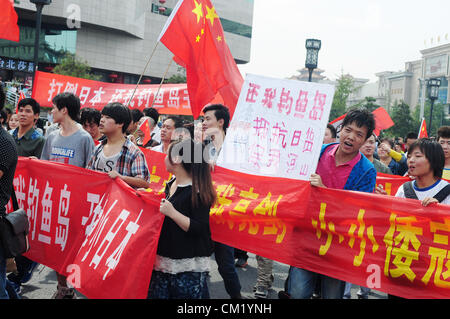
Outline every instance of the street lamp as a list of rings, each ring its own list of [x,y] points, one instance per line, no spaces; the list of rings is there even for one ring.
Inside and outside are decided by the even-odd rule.
[[[35,74],[38,68],[39,58],[39,45],[40,35],[42,20],[42,11],[44,6],[47,5],[51,4],[52,0],[30,0],[30,2],[35,4],[36,6],[36,31],[35,35],[34,54],[34,65],[33,84],[33,88],[35,84],[34,78],[35,80]]]
[[[307,49],[305,66],[309,71],[309,82],[313,81],[312,80],[312,76],[313,70],[317,68],[318,62],[318,55],[319,51],[321,48],[321,40],[313,39],[307,39],[306,42],[306,49]]]
[[[439,96],[439,88],[441,84],[441,80],[437,78],[432,78],[427,81],[427,84],[428,96],[431,101],[430,116],[428,131],[428,136],[430,136],[431,138],[432,121],[433,108],[435,100],[437,100]]]

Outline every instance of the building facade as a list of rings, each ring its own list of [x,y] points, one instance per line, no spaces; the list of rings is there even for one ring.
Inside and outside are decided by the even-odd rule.
[[[121,83],[136,83],[153,51],[154,55],[144,75],[143,83],[159,83],[166,71],[173,56],[162,43],[157,43],[157,39],[172,10],[176,6],[177,0],[160,1],[156,0],[53,0],[51,4],[44,7],[40,40],[39,61],[39,70],[50,72],[67,53],[74,54],[89,65],[94,73],[100,76],[101,81]],[[36,7],[28,0],[15,0],[15,7],[18,14],[21,37],[20,43],[0,39],[0,76],[5,80],[16,78],[22,81],[30,78],[34,53],[35,25]],[[249,62],[252,32],[253,10],[253,0],[211,0],[223,26],[227,43],[233,56],[238,64]],[[180,68],[173,62],[167,72],[167,77],[180,73]]]
[[[444,108],[445,116],[450,119],[450,88],[448,84],[450,77],[449,61],[450,57],[450,44],[446,44],[420,51],[423,57],[419,60],[406,62],[404,71],[394,72],[389,71],[377,73],[378,96],[383,103],[380,104],[388,110],[397,102],[403,101],[410,106],[412,112],[418,107],[423,109],[424,104],[427,97],[426,81],[432,78],[439,78],[442,82],[439,90],[439,97],[436,102],[446,105]]]

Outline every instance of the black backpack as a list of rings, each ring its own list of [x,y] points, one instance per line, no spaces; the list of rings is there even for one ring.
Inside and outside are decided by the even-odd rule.
[[[406,198],[417,199],[418,201],[418,198],[413,188],[412,183],[411,181],[406,183],[403,186],[404,193]],[[444,188],[439,191],[434,197],[440,203],[446,199],[446,197],[450,195],[450,184],[447,184]]]

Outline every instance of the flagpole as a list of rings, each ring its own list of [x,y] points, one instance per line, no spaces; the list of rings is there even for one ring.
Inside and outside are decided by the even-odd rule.
[[[132,100],[133,99],[139,85],[147,69],[149,64],[155,53],[159,43],[159,41],[157,41],[149,58],[141,74],[135,87],[131,96],[126,105],[127,109],[128,108]]]
[[[156,98],[158,95],[165,79],[172,63],[173,59],[173,57],[172,57],[161,80],[160,84],[153,100],[151,106],[151,108],[153,108]],[[140,129],[138,128],[137,128],[133,135]]]
[[[165,79],[172,63],[173,59],[173,56],[170,60],[170,61],[162,78],[159,86],[154,99],[153,99],[151,107],[153,107],[153,106],[162,86]]]

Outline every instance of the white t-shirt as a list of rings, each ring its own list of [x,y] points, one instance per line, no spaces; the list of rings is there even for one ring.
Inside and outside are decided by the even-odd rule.
[[[151,148],[151,150],[156,151],[161,153],[165,153],[163,151],[163,144],[159,144],[161,145],[158,145],[154,147]]]
[[[103,151],[103,149],[97,157],[96,160],[93,164],[94,166],[94,170],[95,170],[107,173],[113,170],[114,169],[116,169],[116,165],[119,158],[121,154],[121,152],[119,152],[109,157],[105,156]]]
[[[424,188],[418,188],[415,181],[412,182],[413,188],[419,200],[421,200],[421,201],[426,198],[430,198],[434,197],[437,193],[447,185],[449,184],[449,183],[443,180],[439,180],[434,184],[428,187]],[[406,198],[403,187],[404,183],[398,190],[395,196],[397,197]],[[440,204],[445,204],[450,205],[450,195],[446,197],[446,199]]]
[[[151,133],[151,136],[152,140],[157,141],[155,142],[161,143],[161,129],[156,125]]]

